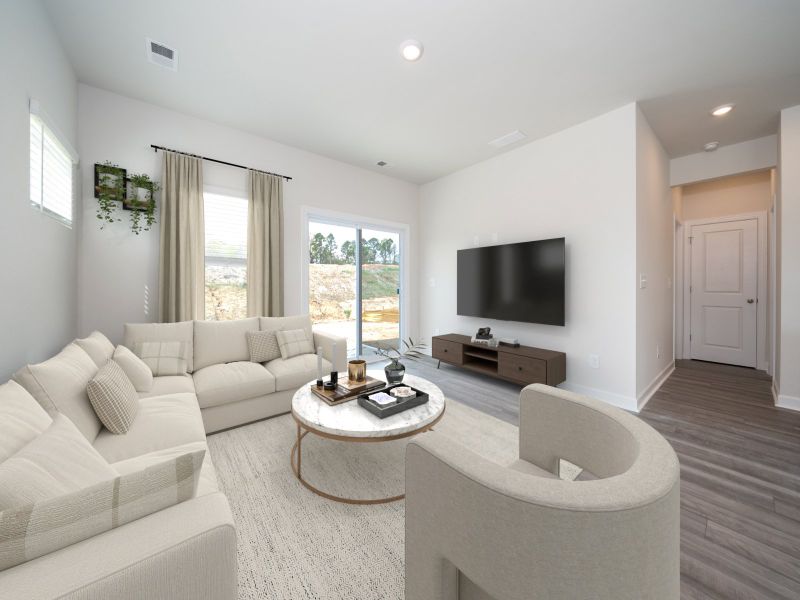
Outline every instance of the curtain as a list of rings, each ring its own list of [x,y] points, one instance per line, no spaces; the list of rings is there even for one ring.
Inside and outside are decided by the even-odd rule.
[[[247,274],[247,303],[249,316],[283,316],[283,178],[256,171],[249,170]]]
[[[174,322],[204,318],[204,219],[202,159],[172,152],[164,151],[162,165],[162,188],[160,218],[159,315],[161,322]]]

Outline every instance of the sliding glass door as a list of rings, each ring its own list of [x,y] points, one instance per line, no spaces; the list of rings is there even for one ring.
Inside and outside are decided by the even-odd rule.
[[[401,335],[401,274],[403,234],[399,231],[363,226],[356,222],[332,218],[308,216],[308,273],[307,288],[309,312],[316,328],[348,338],[348,356],[374,357],[378,348],[399,348]]]

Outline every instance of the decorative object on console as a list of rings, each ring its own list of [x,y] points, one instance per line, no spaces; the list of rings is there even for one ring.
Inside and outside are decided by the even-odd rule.
[[[131,211],[131,231],[138,236],[142,231],[148,231],[156,221],[155,212],[156,203],[154,195],[160,188],[160,184],[151,180],[148,174],[131,174],[128,178],[128,183],[125,197],[123,201],[123,209]],[[144,215],[144,224],[140,221]]]
[[[500,338],[497,343],[502,346],[507,346],[511,347],[516,348],[520,347],[519,339],[515,338]]]
[[[123,202],[125,198],[125,188],[127,176],[126,170],[113,163],[107,161],[101,164],[95,163],[94,168],[94,196],[98,201],[96,218],[101,221],[100,229],[104,229],[106,223],[113,223],[122,220],[113,216],[118,202]]]
[[[497,348],[499,341],[493,338],[485,339],[478,338],[473,336],[471,339],[471,343],[485,346],[493,348]]]
[[[376,353],[390,360],[390,364],[386,365],[384,369],[387,381],[390,384],[402,382],[405,372],[405,366],[400,362],[399,358],[407,358],[411,360],[416,360],[423,356],[422,350],[428,347],[422,343],[414,343],[410,337],[408,340],[401,340],[401,344],[407,348],[403,353],[396,348],[388,346],[384,346],[379,343],[376,348]]]
[[[477,333],[475,334],[474,339],[485,340],[489,340],[493,338],[490,327],[483,327],[478,329]]]

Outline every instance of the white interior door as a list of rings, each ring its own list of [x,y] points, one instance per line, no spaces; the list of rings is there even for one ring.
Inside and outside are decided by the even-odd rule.
[[[756,368],[757,361],[758,219],[745,219],[711,224],[693,225],[691,229],[691,321],[690,338],[691,358]]]

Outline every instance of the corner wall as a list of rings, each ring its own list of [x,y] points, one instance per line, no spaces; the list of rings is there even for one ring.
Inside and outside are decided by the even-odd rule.
[[[420,196],[420,330],[422,338],[454,332],[471,334],[481,325],[489,325],[497,336],[519,337],[521,343],[567,352],[567,387],[636,411],[636,200],[636,142],[637,108],[631,104],[422,186]],[[456,251],[461,248],[560,237],[567,237],[566,327],[462,317],[456,314]],[[599,368],[590,367],[589,354],[599,355]]]
[[[0,129],[2,136],[0,147],[0,180],[3,184],[0,205],[0,252],[4,284],[0,300],[0,329],[4,343],[0,347],[0,381],[4,381],[17,369],[27,363],[40,361],[54,354],[75,337],[77,304],[77,244],[80,210],[76,199],[75,220],[72,230],[31,207],[29,193],[29,99],[34,98],[40,101],[43,109],[73,146],[77,146],[77,81],[45,10],[39,0],[10,0],[0,3]]]
[[[778,240],[780,261],[778,265],[778,291],[779,305],[777,337],[776,341],[778,352],[776,359],[777,405],[800,410],[800,327],[800,234],[800,148],[800,105],[781,111],[780,139],[779,228]]]
[[[672,191],[669,184],[670,166],[667,154],[642,113],[636,108],[636,266],[639,283],[636,296],[636,389],[637,405],[640,409],[674,369],[673,285],[674,271],[674,224]],[[647,280],[642,284],[642,277]]]

